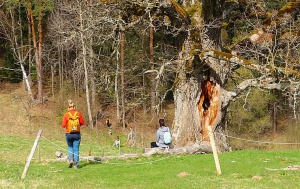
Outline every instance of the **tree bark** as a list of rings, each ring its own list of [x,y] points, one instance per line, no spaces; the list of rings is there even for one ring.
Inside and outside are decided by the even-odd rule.
[[[42,66],[42,41],[43,37],[42,22],[42,9],[39,5],[38,23],[39,38],[38,45],[38,58],[37,67],[38,85],[38,100],[39,102],[43,102],[43,86],[42,82],[43,78],[42,77],[43,73]]]
[[[31,29],[31,21],[29,13],[29,10],[27,13],[27,24],[28,32],[27,36],[28,44],[28,49],[31,50],[32,46],[32,42],[31,38],[32,34]],[[32,53],[29,53],[28,56],[28,79],[31,86],[32,84],[32,83],[31,74],[30,76],[32,69],[32,63],[31,65],[32,59]]]
[[[82,49],[83,63],[84,66],[85,82],[86,96],[87,106],[89,121],[89,126],[93,128],[93,122],[91,109],[90,98],[89,89],[88,80],[89,76],[88,78],[87,58],[87,49],[85,41],[85,37],[83,33],[84,32],[83,17],[82,8],[80,5],[80,10],[79,14],[80,20],[80,37],[82,45]]]
[[[90,77],[91,87],[92,99],[91,97],[92,101],[92,107],[95,107],[96,105],[96,90],[94,69],[94,61],[95,57],[94,52],[91,46],[90,48]],[[90,43],[92,46],[93,42],[92,44],[92,40],[91,38],[91,43]]]
[[[28,6],[28,13],[29,15],[31,28],[32,38],[34,49],[35,54],[36,68],[38,84],[38,88],[37,101],[41,103],[42,101],[43,96],[42,92],[42,62],[41,64],[42,57],[39,56],[42,56],[42,23],[41,8],[39,8],[38,22],[39,34],[39,44],[37,41],[34,19],[32,8],[32,4],[31,1],[29,1]]]
[[[122,122],[123,130],[125,130],[125,106],[124,85],[125,85],[124,82],[124,76],[125,68],[124,64],[125,58],[125,32],[123,31],[121,31],[121,98],[122,114]]]
[[[28,91],[28,95],[30,98],[32,103],[34,100],[31,89],[28,77],[27,76],[25,69],[23,65],[23,63],[20,63],[21,68],[23,76],[24,82],[25,80],[26,87]]]
[[[120,109],[119,94],[118,84],[119,82],[118,83],[119,67],[119,53],[117,53],[117,55],[116,59],[117,59],[115,74],[115,84],[114,88],[115,92],[116,104],[116,120],[118,124],[120,121]]]
[[[151,25],[149,28],[149,40],[150,58],[150,70],[153,71],[154,69],[154,61],[153,63],[154,57],[153,58],[154,54],[154,27]],[[156,101],[155,88],[155,84],[154,80],[155,76],[154,77],[153,73],[150,73],[151,89],[151,112],[152,116],[154,116],[156,112]]]
[[[224,132],[225,121],[222,121],[227,107],[228,102],[225,102],[227,93],[222,87],[224,83],[228,69],[226,69],[226,62],[211,58],[202,59],[198,64],[202,64],[198,70],[195,70],[193,77],[188,76],[186,72],[193,63],[194,59],[192,51],[195,45],[193,40],[191,40],[197,36],[193,36],[187,38],[183,45],[184,46],[183,50],[179,55],[177,78],[178,80],[174,94],[175,106],[175,115],[173,127],[174,132],[173,137],[177,146],[188,145],[193,143],[209,141],[207,126],[211,127],[213,131]],[[216,14],[221,12],[222,2],[216,6],[217,1],[204,0],[202,4],[203,9],[207,7],[203,13],[203,15],[197,15],[194,20],[195,21],[194,30],[198,30],[198,32],[194,32],[190,35],[199,35],[200,33],[202,50],[211,49],[221,50],[220,35],[220,26],[212,23],[221,15]],[[229,149],[224,138],[215,135],[216,143],[218,151],[224,151]]]
[[[181,81],[177,86],[174,92],[175,113],[172,134],[174,140],[173,145],[178,146],[183,146],[188,145],[197,141],[200,137],[200,127],[199,112],[197,108],[197,104],[199,100],[200,94],[199,96],[199,91],[200,87],[198,81],[194,80],[188,81]]]
[[[41,54],[41,50],[39,50],[39,48],[42,42],[39,42],[39,44],[37,44],[36,33],[34,20],[31,1],[29,1],[28,6],[28,12],[30,20],[31,29],[33,45],[34,49],[36,65],[37,78],[38,82],[38,89],[37,100],[38,102],[42,102],[42,83],[41,79],[42,75],[41,70],[41,61],[40,63],[41,58],[39,57]],[[42,27],[40,13],[39,11],[38,24],[40,30],[41,25]],[[39,34],[39,37],[42,38],[42,34]],[[42,32],[41,30],[40,32]]]

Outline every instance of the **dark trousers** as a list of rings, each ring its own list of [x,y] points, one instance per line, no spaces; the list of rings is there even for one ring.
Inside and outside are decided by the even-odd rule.
[[[151,142],[151,148],[160,147],[155,143],[157,142]]]

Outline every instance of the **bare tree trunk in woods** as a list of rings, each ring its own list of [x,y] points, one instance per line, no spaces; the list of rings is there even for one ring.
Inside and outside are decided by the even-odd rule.
[[[32,38],[34,48],[36,65],[37,74],[38,84],[38,91],[37,100],[40,102],[42,102],[42,67],[41,63],[42,57],[40,57],[42,52],[41,45],[42,47],[42,26],[41,19],[42,21],[41,14],[41,10],[39,10],[38,22],[39,32],[39,44],[37,44],[36,34],[34,20],[31,1],[29,1],[28,6],[28,13],[29,15],[31,28]]]
[[[38,60],[37,67],[38,85],[38,100],[39,102],[43,102],[43,95],[42,74],[43,74],[42,69],[42,40],[43,36],[42,23],[42,10],[39,6],[38,23],[39,33],[38,50]]]
[[[117,49],[118,54],[117,52],[117,58],[116,56],[117,62],[116,68],[115,79],[115,87],[116,103],[116,111],[117,117],[116,119],[118,124],[120,121],[120,109],[119,96],[118,85],[119,87],[118,83],[119,67],[119,53]]]
[[[54,90],[54,81],[55,71],[53,70],[55,70],[53,65],[51,65],[51,89],[52,97],[54,98],[55,97]]]
[[[30,53],[30,49],[27,50],[26,55],[24,53],[23,35],[22,28],[21,12],[20,7],[20,2],[19,5],[19,15],[18,17],[19,21],[19,26],[17,27],[15,23],[15,18],[14,14],[12,10],[10,10],[11,23],[12,35],[13,40],[8,40],[12,42],[12,49],[16,58],[18,59],[22,72],[23,76],[24,83],[25,82],[28,93],[28,95],[32,101],[34,100],[33,97],[31,90],[30,84],[28,79],[26,71],[23,64],[26,58]],[[18,39],[19,37],[21,41],[19,45]],[[17,36],[17,31],[19,31],[19,35],[21,36]],[[6,37],[9,38],[9,35]]]
[[[154,70],[153,55],[154,57],[154,27],[152,26],[150,26],[149,31],[149,40],[150,58],[150,70]],[[156,76],[151,73],[150,72],[151,76],[150,75],[151,81],[151,112],[152,116],[155,116],[156,111],[156,107],[155,86],[154,79],[155,77]]]
[[[20,32],[20,48],[21,46],[19,53],[18,52],[19,56],[18,54],[19,57],[24,57],[24,52],[25,54],[24,50],[25,51],[23,47],[24,47],[23,38],[23,32],[22,30],[23,24],[21,16],[21,4],[19,1],[18,6],[18,29]],[[29,82],[26,72],[23,65],[22,67],[21,65],[21,69],[23,73],[23,83],[25,82],[24,88],[26,89],[24,90],[28,90],[28,94],[29,94],[29,90],[30,90],[30,94],[29,96],[31,97],[31,101],[33,100],[32,93],[31,94],[31,89],[28,89],[28,85],[30,87],[29,83],[27,82]],[[16,46],[18,43],[15,38]],[[12,22],[14,22],[14,19],[12,19]],[[13,36],[15,37],[16,35],[14,34]],[[26,80],[25,78],[26,76]]]
[[[21,68],[23,76],[24,82],[25,80],[26,87],[28,91],[28,95],[30,98],[32,103],[34,100],[31,89],[28,77],[27,76],[25,69],[23,65],[23,63],[20,63]]]
[[[27,13],[27,22],[28,32],[27,36],[28,40],[27,38],[28,42],[28,49],[32,50],[31,49],[32,47],[32,43],[31,36],[32,34],[31,29],[31,21],[29,13],[29,10]],[[28,55],[28,71],[29,75],[28,73],[28,79],[31,86],[32,83],[31,75],[32,67],[32,55],[30,52]]]
[[[120,109],[119,92],[119,83],[118,79],[119,73],[119,63],[120,55],[119,50],[120,50],[119,46],[117,46],[115,47],[116,53],[116,62],[115,79],[115,86],[114,86],[116,102],[116,122],[119,123],[121,119],[120,116]],[[118,41],[120,45],[121,33],[121,32],[119,32],[118,35]],[[122,25],[120,25],[120,28],[122,28]]]
[[[24,48],[23,39],[22,24],[21,13],[20,6],[20,2],[19,4],[19,21],[20,23],[19,27],[21,38],[20,36],[21,42],[21,49],[18,49],[18,55],[20,62],[21,69],[23,74],[23,78],[26,84],[26,86],[28,93],[29,98],[30,97],[32,103],[34,100],[33,95],[31,89],[30,82],[27,76],[27,74],[23,64],[26,57],[24,54],[23,46]],[[15,38],[16,47],[18,46],[17,39]],[[30,56],[30,48],[28,51],[28,56]],[[14,37],[16,37],[15,34]],[[12,20],[14,20],[13,18]],[[13,27],[14,29],[14,26]],[[30,62],[29,63],[30,65]]]
[[[272,106],[273,113],[272,111],[273,117],[273,133],[276,134],[277,130],[277,103],[275,102],[273,102],[273,108]]]
[[[59,67],[58,65],[59,69],[59,85],[61,93],[63,90],[61,90],[63,87],[64,76],[63,72],[64,74],[64,69],[63,64],[64,66],[63,61],[64,61],[63,58],[64,60],[63,54],[63,50],[61,46],[60,45],[58,49],[59,51],[59,63],[58,61]]]
[[[125,54],[125,32],[123,31],[121,31],[121,96],[122,112],[122,123],[124,131],[125,129],[125,104],[124,87],[124,76],[125,68],[124,64]]]
[[[91,96],[92,100],[92,107],[95,107],[96,95],[95,83],[94,68],[94,64],[95,56],[94,51],[92,47],[93,43],[93,39],[91,36],[90,41],[90,48],[89,52],[90,58],[90,78],[91,86],[92,98]],[[89,7],[92,7],[93,4],[93,0],[90,0],[88,3]],[[92,12],[91,10],[90,12]]]
[[[93,122],[91,110],[90,99],[89,91],[88,80],[88,76],[87,59],[87,49],[83,32],[84,32],[83,20],[82,15],[82,10],[80,6],[80,14],[79,12],[80,20],[80,36],[82,44],[82,52],[84,69],[85,77],[85,81],[86,95],[87,105],[89,121],[89,126],[93,128]]]
[[[91,46],[90,48],[90,73],[89,71],[90,75],[91,88],[92,96],[92,107],[95,107],[96,95],[95,83],[94,78],[95,80],[94,71],[94,61],[95,57],[94,52]],[[91,38],[90,42],[91,40],[90,44],[93,44],[93,40]]]

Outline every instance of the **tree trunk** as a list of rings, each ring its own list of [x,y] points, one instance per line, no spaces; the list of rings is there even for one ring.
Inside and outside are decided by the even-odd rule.
[[[93,122],[91,108],[90,102],[90,98],[88,82],[88,76],[87,59],[87,49],[85,41],[85,37],[83,33],[84,30],[82,14],[82,10],[80,6],[80,14],[79,12],[80,20],[80,35],[82,46],[82,51],[84,70],[85,78],[85,82],[86,96],[87,106],[89,121],[89,126],[93,128]]]
[[[39,7],[38,24],[39,37],[38,46],[38,58],[37,67],[38,85],[38,100],[39,102],[43,102],[43,93],[42,76],[43,72],[42,71],[42,40],[43,36],[42,23],[42,9],[43,8]]]
[[[26,72],[22,63],[20,63],[21,68],[23,76],[23,78],[25,82],[28,92],[28,96],[30,97],[32,103],[34,100],[34,99],[32,94],[30,85]]]
[[[122,123],[124,131],[125,129],[125,104],[124,87],[124,76],[125,68],[124,64],[125,54],[125,32],[123,31],[121,31],[121,95],[122,117]]]
[[[149,31],[149,40],[150,58],[150,69],[151,71],[154,70],[154,64],[153,60],[154,52],[154,27],[152,26],[150,26]],[[156,110],[156,100],[155,89],[155,85],[154,80],[155,76],[150,71],[151,77],[150,75],[151,87],[151,112],[152,116],[155,116]]]
[[[120,121],[120,109],[119,94],[118,85],[119,87],[118,83],[119,67],[119,53],[115,53],[117,54],[116,60],[117,59],[116,69],[115,76],[115,88],[114,86],[116,101],[116,120],[118,124]]]
[[[54,99],[55,98],[54,87],[54,83],[55,69],[53,65],[51,65],[51,88],[52,98]]]
[[[273,129],[273,134],[275,135],[277,131],[277,103],[275,102],[273,102],[272,107],[272,113],[273,117],[272,115],[273,121],[272,119]]]
[[[18,20],[19,26],[17,27],[15,23],[16,23],[14,14],[12,10],[10,10],[11,21],[12,35],[12,39],[10,40],[12,44],[11,45],[15,56],[18,60],[22,71],[23,79],[25,83],[27,91],[28,91],[28,95],[32,102],[34,101],[29,80],[27,76],[27,74],[23,64],[25,60],[27,55],[25,55],[24,48],[23,40],[22,23],[21,17],[20,2],[19,4],[19,15]],[[18,39],[19,37],[21,41],[19,45]],[[28,53],[30,50],[28,49],[26,54]],[[17,35],[17,30],[18,32],[18,33],[20,36]],[[9,36],[6,37],[9,38]]]
[[[185,40],[183,50],[179,55],[177,78],[178,80],[174,94],[175,106],[175,115],[173,127],[173,136],[176,146],[188,145],[191,143],[204,142],[209,145],[209,137],[207,127],[211,127],[213,132],[218,131],[215,135],[216,143],[218,151],[222,151],[229,150],[223,134],[225,125],[224,117],[228,104],[226,96],[227,96],[227,92],[222,87],[225,81],[226,76],[229,70],[226,69],[226,63],[213,58],[200,59],[196,64],[201,64],[198,69],[194,71],[194,77],[187,76],[186,71],[193,62],[194,58],[191,52],[194,50],[193,47],[200,44],[194,44],[193,40],[194,36]],[[204,0],[202,4],[203,10],[203,15],[194,18],[195,23],[193,26],[197,32],[190,33],[190,35],[199,35],[200,33],[201,41],[202,51],[208,50],[221,49],[220,36],[220,26],[212,23],[223,14],[219,14],[222,9],[222,1]]]
[[[30,16],[28,11],[27,16],[27,22],[28,32],[27,36],[28,44],[28,49],[31,50],[32,46],[32,42],[31,37],[32,33],[31,32],[31,21]],[[32,82],[31,75],[32,67],[32,63],[31,65],[32,59],[32,53],[28,53],[28,79],[31,86]]]
[[[42,93],[42,88],[39,88],[42,86],[41,77],[41,72],[40,74],[41,69],[41,65],[39,56],[40,54],[38,49],[38,45],[37,43],[35,27],[33,14],[32,10],[32,6],[31,1],[29,1],[28,6],[28,13],[29,15],[31,28],[32,38],[34,49],[36,65],[36,68],[38,80],[38,91],[37,100],[40,102],[42,102],[42,96],[41,91]],[[39,27],[41,23],[40,22],[40,17],[39,20]]]
[[[197,80],[191,80],[189,81],[182,81],[178,84],[174,93],[175,112],[174,119],[172,134],[174,141],[173,145],[177,146],[181,146],[188,145],[197,141],[200,137],[200,127],[199,112],[197,108],[197,104],[200,97],[199,92],[200,86]]]
[[[92,98],[91,97],[92,101],[92,107],[95,107],[96,105],[96,88],[95,84],[94,67],[94,62],[95,56],[94,51],[92,47],[91,46],[89,51],[90,59],[90,64],[89,68],[90,67],[89,71],[90,75],[91,88]],[[90,45],[94,44],[93,43],[93,41],[91,38],[90,40]]]

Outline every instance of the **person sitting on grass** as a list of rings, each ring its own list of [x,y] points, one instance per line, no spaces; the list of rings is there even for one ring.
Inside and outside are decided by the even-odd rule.
[[[120,139],[118,135],[115,141],[113,146],[119,147],[120,145]]]
[[[169,127],[166,126],[165,123],[164,119],[159,119],[159,123],[160,127],[157,129],[156,134],[156,140],[155,142],[151,142],[151,148],[159,147],[166,148],[170,147],[171,143],[171,135]]]

